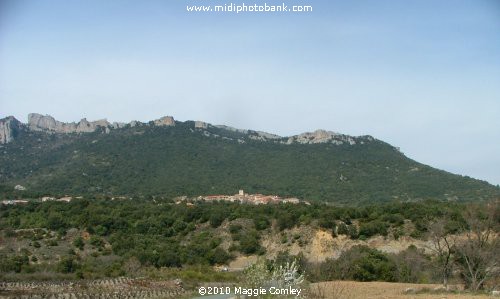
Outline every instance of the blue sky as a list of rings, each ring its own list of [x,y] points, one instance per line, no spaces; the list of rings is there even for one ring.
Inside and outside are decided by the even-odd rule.
[[[225,4],[232,1],[195,0],[155,1],[0,0],[0,117],[12,115],[25,122],[29,112],[49,114],[62,121],[106,118],[111,121],[149,120],[172,114],[177,120],[204,120],[211,123],[291,135],[320,128],[352,135],[369,134],[399,147],[410,158],[438,168],[500,184],[500,2],[496,0],[386,1],[283,1],[290,6],[296,4],[313,5],[313,13],[292,14],[242,14],[188,13],[185,6]],[[260,4],[266,1],[243,1]]]

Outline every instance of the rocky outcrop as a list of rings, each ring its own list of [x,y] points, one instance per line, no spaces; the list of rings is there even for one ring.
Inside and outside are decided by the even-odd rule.
[[[108,128],[113,127],[108,121],[104,119],[90,122],[84,118],[79,122],[66,123],[55,120],[52,116],[48,115],[43,115],[36,113],[32,113],[28,115],[28,126],[31,130],[40,131],[46,131],[58,133],[84,133],[93,132],[100,128]]]
[[[304,144],[328,143],[332,143],[338,145],[346,144],[351,145],[355,145],[357,137],[354,137],[337,133],[330,131],[321,130],[317,130],[313,132],[308,132],[293,136],[289,137],[285,144],[299,143]]]
[[[268,133],[260,131],[244,130],[221,125],[218,125],[217,128],[239,133],[246,134],[251,139],[261,141],[268,141],[277,142],[283,144],[297,144],[295,143],[304,144],[331,143],[337,145],[341,145],[345,144],[350,145],[363,144],[366,142],[370,142],[374,140],[372,136],[363,136],[355,137],[325,130],[317,130],[313,132],[306,132],[301,134],[288,137],[282,137],[278,135]]]
[[[113,122],[112,124],[112,128],[115,129],[124,128],[126,125],[126,123],[120,122]]]
[[[133,120],[135,121],[132,121],[129,123],[130,127],[134,127],[138,126],[142,124],[141,122],[137,121]]]
[[[39,130],[59,131],[63,130],[64,124],[61,122],[56,121],[52,116],[46,115],[45,116],[40,114],[34,113],[30,113],[28,116],[28,125],[31,130],[36,130],[41,131]]]
[[[336,137],[340,135],[340,134],[334,132],[322,130],[317,130],[313,132],[308,132],[297,135],[290,137],[288,142],[290,143],[294,142],[303,143],[325,143],[331,141]]]
[[[255,131],[249,130],[248,133],[250,138],[256,140],[264,141],[272,139],[281,139],[282,137],[277,135],[265,132],[259,131]]]
[[[265,141],[269,139],[279,139],[284,138],[278,135],[260,131],[246,130],[242,129],[238,129],[233,127],[222,125],[216,125],[215,127],[229,131],[234,132],[236,132],[249,135],[249,138],[256,140]]]
[[[160,119],[154,120],[154,125],[157,126],[175,126],[175,121],[173,117],[171,116],[166,116],[162,117]]]
[[[132,127],[146,125],[137,121],[133,121],[128,124],[115,122],[111,124],[105,119],[90,122],[84,118],[77,123],[74,122],[66,123],[55,120],[52,116],[35,113],[31,113],[28,117],[28,124],[24,125],[11,116],[0,120],[0,144],[4,144],[13,140],[20,130],[21,127],[36,131],[42,131],[52,133],[82,133],[93,132],[101,128],[105,133],[109,133],[114,129],[124,128],[128,126]],[[214,126],[202,121],[194,121],[194,129],[201,129],[207,137],[220,137],[224,139],[233,140],[232,137],[216,134],[209,129],[213,128],[217,128],[246,135],[250,139],[265,142],[267,141],[284,144],[306,144],[329,143],[340,145],[350,145],[363,144],[375,140],[370,136],[360,136],[356,137],[323,130],[318,130],[288,137],[281,137],[281,136],[260,131],[246,130],[220,125]],[[165,116],[153,121],[151,125],[158,126],[175,126],[176,122],[172,116]],[[240,137],[237,142],[245,142]]]
[[[11,142],[17,135],[19,131],[22,124],[15,118],[12,116],[10,116],[3,119],[0,119],[0,144],[3,144]]]
[[[202,129],[207,129],[208,127],[208,123],[201,121],[195,121],[195,128]]]

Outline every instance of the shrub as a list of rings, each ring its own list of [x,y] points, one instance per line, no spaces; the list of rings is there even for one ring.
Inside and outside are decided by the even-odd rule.
[[[228,252],[223,249],[219,247],[218,247],[210,253],[209,257],[209,261],[211,265],[217,264],[219,265],[226,264],[232,257]]]
[[[81,250],[83,250],[85,244],[83,239],[82,237],[78,237],[73,241],[73,245],[77,248]]]
[[[78,266],[78,265],[74,259],[73,257],[65,257],[58,263],[57,268],[59,272],[64,273],[73,273],[77,270]]]
[[[242,225],[238,224],[231,224],[229,227],[229,231],[231,234],[235,234],[241,231],[242,227]]]
[[[91,236],[89,242],[90,244],[98,248],[102,248],[104,246],[104,242],[100,237],[93,235],[95,236]]]
[[[240,251],[245,254],[253,254],[258,252],[261,248],[259,240],[259,237],[256,231],[251,231],[250,233],[244,234],[240,237]]]
[[[263,216],[256,216],[258,217],[254,218],[254,225],[257,230],[263,230],[269,228],[270,224],[270,223],[269,219]]]

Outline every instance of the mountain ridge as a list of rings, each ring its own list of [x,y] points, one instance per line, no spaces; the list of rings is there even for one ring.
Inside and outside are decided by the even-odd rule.
[[[171,116],[164,116],[158,119],[145,123],[134,120],[128,123],[118,122],[111,123],[104,119],[89,122],[86,118],[82,118],[78,123],[74,122],[60,122],[48,114],[44,115],[37,113],[30,113],[28,116],[28,123],[24,124],[11,115],[0,120],[0,144],[4,144],[13,140],[14,133],[11,125],[14,121],[18,126],[23,125],[29,130],[63,134],[80,133],[90,133],[99,130],[99,128],[103,129],[105,133],[109,133],[110,130],[123,128],[127,126],[133,127],[140,125],[169,126],[175,126],[178,122]],[[353,138],[367,137],[369,140],[374,138],[368,135],[360,136],[352,136],[322,129],[318,129],[312,132],[304,132],[296,135],[284,136],[261,131],[234,128],[226,125],[214,125],[201,121],[194,121],[194,130],[195,129],[208,129],[209,126],[229,131],[250,135],[252,139],[257,140],[266,141],[270,140],[287,139],[284,143],[289,144],[294,142],[303,143],[320,143],[331,142],[339,145],[346,142],[352,145],[357,142]],[[187,122],[193,122],[188,120]]]
[[[35,130],[11,117],[0,120],[0,136],[10,142],[0,145],[0,195],[6,198],[75,195],[106,197],[121,196],[153,198],[158,197],[194,196],[214,194],[235,194],[240,188],[251,193],[272,194],[288,197],[344,203],[354,203],[397,200],[410,201],[428,199],[467,201],[496,199],[500,197],[500,189],[486,182],[442,171],[409,159],[396,147],[370,136],[351,136],[322,130],[285,137],[258,131],[236,129],[225,126],[216,126],[200,121],[176,121],[171,117],[164,117],[148,123],[134,122],[115,128],[106,127],[107,121],[73,123],[69,126],[52,120],[32,122],[38,126]],[[94,131],[76,131],[83,124]],[[16,185],[24,186],[26,190],[13,190]],[[4,134],[9,129],[11,134]]]

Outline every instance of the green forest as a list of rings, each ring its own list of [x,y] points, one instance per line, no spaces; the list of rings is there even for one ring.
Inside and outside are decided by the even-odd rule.
[[[239,255],[255,255],[266,256],[266,248],[262,246],[261,238],[266,234],[280,236],[283,243],[295,243],[304,246],[302,236],[285,234],[291,229],[304,226],[327,231],[335,238],[344,235],[353,240],[366,240],[374,236],[381,236],[388,239],[398,239],[405,236],[417,239],[430,240],[436,231],[429,224],[445,220],[441,237],[465,233],[473,228],[470,219],[476,219],[498,233],[499,218],[498,205],[474,205],[459,203],[445,203],[437,201],[407,202],[395,202],[357,207],[346,207],[321,204],[300,204],[250,205],[235,203],[175,203],[170,200],[120,200],[76,199],[69,203],[57,202],[31,202],[25,205],[0,205],[0,225],[4,249],[0,251],[0,277],[7,279],[20,278],[38,273],[46,273],[35,277],[42,279],[50,273],[67,279],[84,278],[113,277],[136,274],[137,269],[188,269],[195,267],[202,272],[209,268],[198,268],[226,264]],[[285,251],[275,257],[282,263],[293,259],[299,261],[302,269],[311,281],[342,279],[365,281],[440,282],[441,276],[434,266],[441,258],[412,246],[397,254],[390,254],[363,246],[356,246],[342,253],[341,259],[331,259],[319,264],[308,261],[302,255],[292,256]],[[204,278],[200,273],[196,279],[221,278],[210,274]],[[456,254],[456,264],[460,265],[460,255]],[[51,259],[50,254],[55,252],[60,256]]]
[[[37,198],[48,195],[57,196],[67,195],[101,197],[123,196],[146,199],[159,197],[194,196],[216,194],[235,194],[240,188],[250,193],[274,194],[284,197],[296,197],[306,200],[349,204],[430,199],[458,201],[490,200],[500,196],[500,188],[472,178],[455,175],[421,164],[410,159],[393,146],[368,136],[355,137],[356,144],[281,144],[282,139],[262,141],[251,138],[255,134],[235,132],[210,126],[206,130],[194,129],[194,122],[177,122],[176,127],[158,127],[148,124],[103,132],[80,134],[53,134],[25,130],[12,142],[2,146],[0,153],[0,194],[4,199],[21,198]],[[26,187],[25,191],[13,189],[17,184]]]

